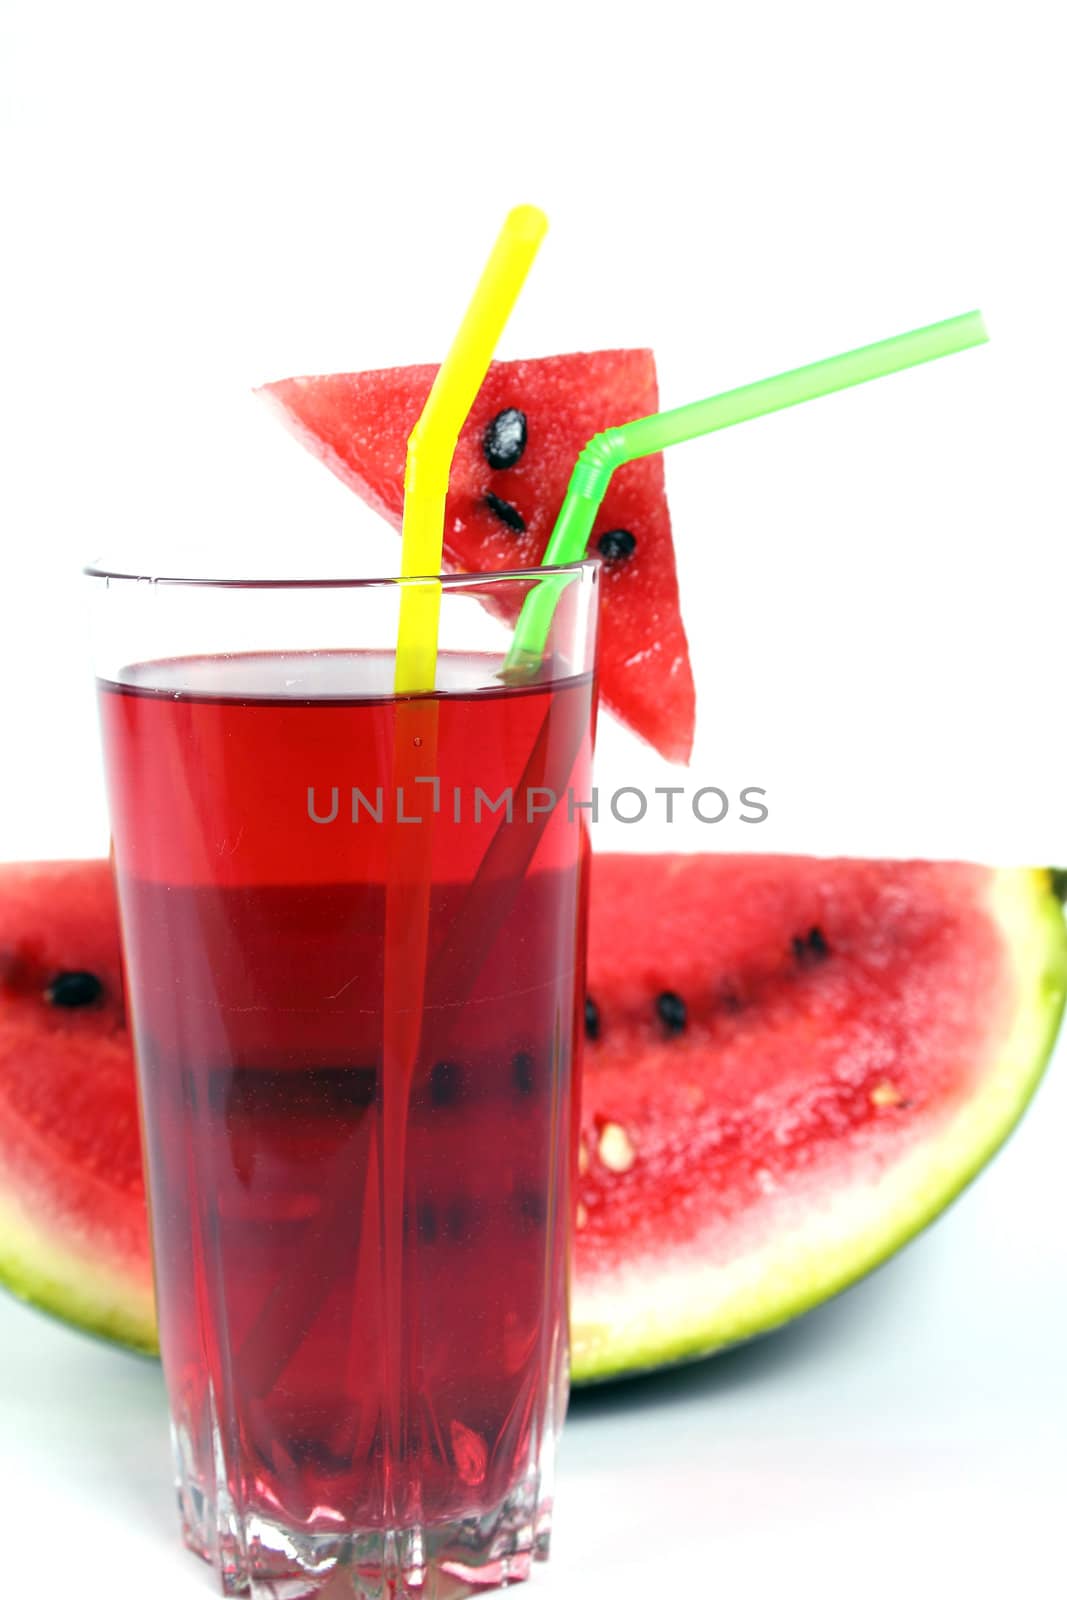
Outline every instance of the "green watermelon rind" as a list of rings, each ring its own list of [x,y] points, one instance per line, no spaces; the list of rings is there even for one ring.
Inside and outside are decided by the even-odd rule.
[[[30,1217],[11,1192],[0,1194],[0,1282],[14,1295],[46,1313],[81,1330],[148,1355],[159,1353],[153,1295],[141,1281],[134,1282],[114,1267],[93,1259],[94,1244],[87,1240],[85,1253],[57,1241],[51,1233]],[[3,1175],[0,1171],[0,1192],[3,1188]]]
[[[991,873],[989,905],[1016,970],[1018,996],[1010,1027],[980,1077],[982,1086],[967,1097],[946,1126],[936,1128],[878,1177],[838,1187],[826,1176],[797,1228],[774,1232],[763,1247],[722,1266],[709,1265],[698,1236],[684,1260],[665,1263],[663,1257],[635,1261],[592,1285],[576,1282],[572,1314],[572,1380],[577,1384],[601,1381],[704,1357],[779,1327],[828,1300],[876,1268],[946,1210],[1006,1142],[1035,1094],[1054,1046],[1067,998],[1067,926],[1048,871],[1012,868]]]

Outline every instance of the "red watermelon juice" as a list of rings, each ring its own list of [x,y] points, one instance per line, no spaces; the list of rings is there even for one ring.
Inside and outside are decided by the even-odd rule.
[[[471,1586],[523,1576],[547,1547],[552,1451],[566,1401],[567,1267],[584,955],[586,828],[593,694],[588,673],[507,688],[490,656],[441,656],[436,696],[396,700],[386,653],[331,652],[174,658],[127,669],[99,685],[127,974],[142,1101],[161,1345],[172,1410],[180,1503],[187,1542],[219,1565],[227,1591],[308,1596],[347,1568],[346,1594],[361,1595],[391,1572],[415,1592],[435,1564]]]

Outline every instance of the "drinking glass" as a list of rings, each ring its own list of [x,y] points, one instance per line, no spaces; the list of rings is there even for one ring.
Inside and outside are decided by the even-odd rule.
[[[393,692],[400,593],[406,580],[159,580],[90,569],[100,707],[148,1183],[158,1317],[184,1538],[217,1567],[224,1592],[280,1600],[392,1595],[452,1596],[524,1577],[549,1548],[554,1451],[566,1404],[568,1275],[582,1023],[597,564],[541,572],[443,577],[435,688],[402,696]],[[522,600],[544,582],[555,586],[551,633],[539,667],[510,672],[504,662]]]

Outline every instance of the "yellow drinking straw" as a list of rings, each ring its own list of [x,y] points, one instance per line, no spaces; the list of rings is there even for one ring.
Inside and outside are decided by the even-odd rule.
[[[402,586],[394,687],[399,694],[432,692],[435,682],[441,588],[435,577],[441,570],[445,503],[451,465],[459,434],[489,367],[499,337],[517,299],[548,225],[544,213],[535,206],[521,205],[508,214],[451,347],[435,379],[422,412],[408,440],[404,482],[401,576],[429,581]]]
[[[436,772],[439,701],[432,697],[436,679],[445,503],[452,459],[461,428],[487,372],[497,342],[548,226],[544,214],[533,206],[519,206],[508,214],[461,324],[408,441],[402,535],[401,589],[394,686],[401,698],[394,709],[393,774],[398,795],[419,777]],[[387,1518],[399,1519],[404,1498],[402,1471],[412,1398],[406,1385],[403,1262],[406,1143],[410,1096],[421,1043],[428,948],[435,829],[428,818],[390,852],[386,885],[381,1135],[376,1174],[384,1268],[380,1305],[384,1392],[380,1414],[382,1478]]]

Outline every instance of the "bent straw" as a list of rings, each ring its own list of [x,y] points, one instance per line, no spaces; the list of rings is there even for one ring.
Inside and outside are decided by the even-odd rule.
[[[596,435],[580,454],[542,562],[545,567],[568,565],[583,558],[596,515],[616,468],[629,461],[658,452],[667,447],[982,344],[989,338],[980,312],[973,311],[666,412],[655,414]],[[559,583],[542,581],[528,594],[515,630],[504,672],[527,669],[541,661],[560,588],[571,580],[562,574]]]
[[[459,434],[487,372],[500,336],[547,229],[547,218],[538,208],[523,204],[508,214],[450,349],[437,374],[421,414],[409,438],[405,466],[401,577],[434,579],[441,569],[445,502],[451,465]],[[402,587],[394,688],[399,693],[428,692],[434,689],[441,590],[437,582]]]
[[[334,1199],[318,1221],[307,1251],[317,1268],[315,1280],[297,1284],[280,1279],[264,1303],[240,1352],[255,1396],[269,1392],[311,1327],[341,1273],[382,1270],[365,1250],[338,1253],[337,1235],[354,1204],[366,1211],[369,1197],[377,1190],[381,1249],[387,1265],[381,1276],[383,1491],[391,1512],[404,1497],[393,1469],[403,1453],[404,1428],[401,1272],[406,1119],[411,1079],[419,1050],[426,975],[433,825],[424,819],[416,834],[396,839],[386,885],[381,1149],[367,1161],[362,1198],[354,1193],[347,1165],[325,1184]],[[544,214],[524,205],[509,213],[409,443],[405,480],[402,576],[430,581],[401,585],[395,689],[412,697],[397,704],[394,726],[394,788],[403,791],[411,779],[436,768],[438,701],[426,697],[435,687],[440,585],[444,506],[451,461],[458,435],[491,360],[496,343],[548,226]],[[323,1275],[317,1265],[328,1255],[336,1271]]]
[[[427,696],[435,689],[441,586],[439,579],[443,544],[444,507],[452,458],[461,428],[488,370],[499,336],[516,301],[547,228],[547,218],[538,208],[523,204],[507,215],[451,346],[439,370],[408,442],[403,520],[402,578],[424,577],[425,583],[402,583],[394,683],[397,694]],[[428,934],[432,825],[426,820],[414,840],[397,838],[387,888],[385,951],[386,1058],[400,1062],[404,1075],[410,1075],[418,1050]],[[437,702],[426,698],[400,702],[395,709],[393,786],[399,795],[416,776],[436,773]]]
[[[439,370],[407,446],[401,577],[426,579],[425,583],[402,582],[394,686],[398,695],[430,695],[435,689],[441,586],[438,576],[442,557],[444,512],[451,462],[461,429],[488,370],[498,339],[516,301],[547,228],[547,218],[538,208],[523,204],[507,215],[451,346]],[[418,1047],[428,931],[432,827],[427,821],[414,841],[397,839],[389,878],[386,913],[386,1052],[411,1070]],[[399,794],[418,776],[436,773],[437,707],[435,700],[415,699],[397,704],[394,731],[394,787]]]
[[[508,214],[457,332],[407,444],[401,573],[401,586],[394,689],[402,698],[396,706],[393,736],[393,781],[399,797],[419,775],[436,774],[439,705],[435,697],[444,519],[450,468],[459,434],[488,369],[498,340],[548,226],[544,214],[533,206],[519,206]],[[378,1183],[383,1271],[381,1315],[383,1374],[382,1465],[387,1517],[410,1521],[402,1506],[405,1491],[398,1472],[407,1430],[403,1322],[403,1223],[408,1105],[422,1034],[431,897],[433,829],[431,818],[423,818],[414,837],[400,826],[399,810],[386,887],[384,971],[383,1062]]]

